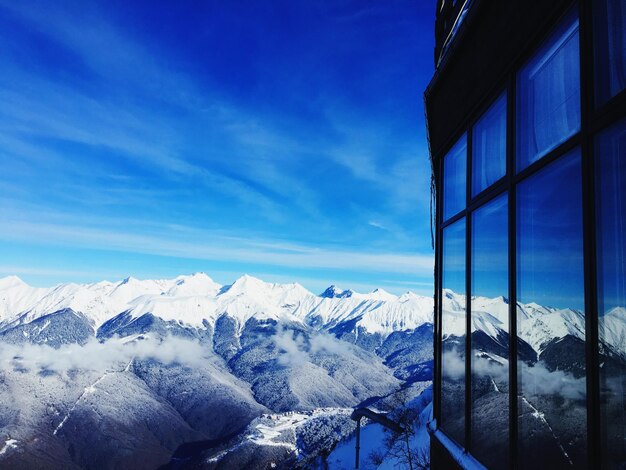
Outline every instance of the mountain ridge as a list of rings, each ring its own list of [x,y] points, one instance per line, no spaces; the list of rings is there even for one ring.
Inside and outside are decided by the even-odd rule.
[[[321,296],[316,295],[297,283],[284,284],[268,283],[249,275],[240,276],[232,284],[221,286],[204,273],[196,273],[186,276],[179,276],[173,279],[141,280],[129,277],[117,282],[104,281],[88,284],[66,283],[47,288],[31,287],[15,275],[0,279],[0,330],[12,325],[31,322],[44,315],[67,308],[80,312],[92,321],[95,330],[121,313],[126,313],[137,319],[148,312],[167,321],[177,321],[193,327],[201,327],[207,322],[213,325],[221,315],[226,314],[237,320],[242,327],[251,317],[259,319],[287,319],[309,324],[320,318],[326,324],[354,320],[368,331],[388,335],[399,329],[412,329],[426,322],[432,323],[432,298],[406,293],[399,297],[379,289],[365,295],[352,291],[341,291],[339,295],[327,296],[335,287],[330,287]]]

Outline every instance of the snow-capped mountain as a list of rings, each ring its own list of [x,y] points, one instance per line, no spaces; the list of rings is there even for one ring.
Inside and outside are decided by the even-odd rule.
[[[85,316],[96,330],[117,315],[124,313],[135,319],[149,313],[166,321],[175,321],[191,327],[202,327],[207,322],[212,326],[220,316],[226,315],[235,320],[240,330],[250,318],[263,319],[287,319],[328,329],[347,321],[369,333],[376,333],[386,336],[395,331],[413,329],[424,323],[432,323],[432,298],[407,293],[399,297],[378,289],[366,294],[340,290],[332,285],[319,297],[298,284],[271,284],[245,274],[230,285],[222,286],[202,272],[169,280],[140,280],[130,277],[118,282],[104,281],[92,284],[63,284],[49,288],[33,288],[14,276],[0,279],[0,330],[13,325],[29,323],[47,314],[68,308]]]
[[[333,416],[372,398],[379,403],[400,387],[419,393],[432,380],[433,299],[409,293],[397,296],[379,289],[363,294],[331,286],[318,296],[298,284],[272,284],[246,275],[223,287],[202,273],[167,280],[139,280],[132,278],[88,284],[64,284],[48,288],[32,288],[15,276],[0,279],[0,449],[0,466],[60,468],[109,467],[155,468],[168,462],[172,455],[186,455],[191,466],[201,455],[214,460],[214,466],[229,461],[250,466],[276,460],[295,463],[317,459],[317,443],[302,444],[307,426],[334,426]],[[518,355],[535,373],[554,372],[574,390],[583,372],[577,351],[584,346],[584,313],[574,310],[519,303],[518,308]],[[485,411],[494,408],[493,403],[507,404],[508,322],[508,299],[476,297],[472,299],[472,344],[477,365],[483,360],[490,377],[477,384]],[[599,332],[606,369],[626,359],[626,310],[616,308],[602,315]],[[445,290],[443,298],[444,351],[453,351],[465,335],[466,297]],[[340,418],[342,432],[324,434],[325,449],[345,435],[346,417]],[[319,409],[340,410],[322,418],[295,422],[288,416],[313,416]]]
[[[154,468],[164,464],[188,444],[209,453],[223,440],[249,443],[229,451],[228,459],[254,468],[264,458],[277,459],[275,439],[247,439],[246,429],[258,430],[254,420],[265,413],[310,413],[323,408],[342,412],[372,397],[385,397],[400,386],[429,383],[432,372],[432,299],[408,293],[398,297],[380,290],[365,294],[331,288],[319,297],[298,284],[271,284],[246,275],[223,287],[202,273],[165,280],[138,280],[131,277],[118,282],[103,281],[91,284],[64,284],[48,288],[33,288],[14,276],[0,280],[0,404],[0,444],[5,441],[5,452],[0,454],[0,466],[60,468]],[[323,446],[331,446],[346,433],[333,432],[333,416],[311,420],[311,426],[331,426],[323,443],[289,436],[307,428],[287,432],[280,459],[291,462],[314,458]],[[352,422],[344,416],[338,421],[349,427]]]
[[[140,281],[131,277],[118,282],[103,281],[91,284],[62,284],[49,288],[32,288],[14,275],[0,280],[0,320],[4,324],[18,322],[26,323],[50,312],[68,308],[81,313],[91,320],[95,328],[99,327],[102,323],[123,311],[133,307],[133,302],[146,301],[150,298],[161,295],[184,298],[206,295],[215,295],[222,287],[203,274],[197,274],[190,276],[183,276],[170,280],[152,280]]]

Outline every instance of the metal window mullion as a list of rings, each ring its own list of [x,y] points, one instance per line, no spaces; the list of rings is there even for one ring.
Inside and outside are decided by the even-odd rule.
[[[464,208],[463,210],[453,216],[448,218],[445,222],[442,222],[441,226],[442,228],[446,228],[451,225],[452,225],[463,218],[466,214],[466,209]]]
[[[434,396],[435,400],[435,417],[437,421],[437,428],[440,425],[441,419],[442,361],[442,293],[443,249],[443,228],[441,227],[443,218],[442,214],[443,200],[443,157],[436,162],[439,167],[438,175],[436,183],[436,212],[437,240],[436,267],[435,272],[436,278],[435,282],[437,287],[435,294],[436,299],[435,320],[436,321],[434,334],[435,338],[436,353],[435,358],[435,384],[436,384]]]
[[[580,91],[581,107],[581,142],[582,202],[584,268],[585,332],[587,411],[587,435],[589,468],[602,468],[602,458],[600,450],[599,421],[600,408],[599,401],[598,324],[596,256],[595,205],[594,183],[595,171],[593,148],[593,136],[589,129],[592,121],[594,102],[593,51],[592,16],[591,0],[581,0],[579,4]]]
[[[507,103],[507,168],[508,190],[508,260],[509,282],[508,288],[509,292],[509,446],[510,468],[517,469],[518,416],[517,403],[518,386],[517,381],[517,324],[516,269],[516,210],[515,175],[516,163],[515,159],[516,131],[515,121],[516,103],[516,76],[514,73],[509,80]]]
[[[465,249],[465,279],[466,301],[466,316],[465,373],[466,373],[465,382],[465,448],[471,451],[471,387],[472,383],[471,378],[471,362],[472,356],[471,352],[472,348],[471,341],[471,288],[472,284],[471,275],[471,235],[472,227],[471,218],[472,214],[466,210],[465,229],[466,242]],[[470,128],[467,133],[466,198],[466,208],[469,204],[471,199],[472,161],[472,129]]]

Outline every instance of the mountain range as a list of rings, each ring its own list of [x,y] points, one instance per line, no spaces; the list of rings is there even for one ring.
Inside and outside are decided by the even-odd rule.
[[[381,289],[364,294],[331,286],[317,296],[298,284],[272,284],[246,275],[225,286],[218,284],[202,272],[169,280],[138,280],[134,278],[88,284],[63,284],[48,288],[35,288],[12,276],[0,280],[0,464],[14,468],[211,468],[308,467],[354,431],[349,411],[360,403],[388,412],[389,397],[402,388],[416,398],[432,381],[433,349],[433,299],[408,292],[398,297]],[[576,310],[518,303],[518,354],[530,372],[549,371],[566,386],[573,397],[585,367],[577,353],[584,344],[584,314]],[[476,365],[483,364],[484,380],[477,381],[477,405],[492,414],[507,403],[508,323],[508,299],[472,297],[472,340]],[[626,361],[626,310],[618,307],[603,315],[602,357],[609,361]],[[445,289],[443,297],[444,351],[455,351],[465,336],[465,297]],[[550,414],[536,412],[544,399],[529,396],[528,419],[542,427],[537,433],[548,441],[559,439],[544,434],[558,428],[558,424],[544,422]]]
[[[165,280],[126,280],[88,284],[63,284],[49,288],[33,288],[14,276],[0,279],[0,375],[0,463],[16,468],[153,468],[167,464],[176,468],[200,461],[205,468],[255,468],[270,461],[288,467],[302,465],[353,430],[348,410],[366,400],[382,399],[405,384],[419,392],[428,384],[432,374],[432,299],[407,292],[399,297],[379,289],[366,294],[330,287],[317,296],[298,284],[271,284],[246,275],[229,285],[221,286],[202,273]],[[296,412],[305,416],[286,433],[301,436],[305,428],[325,431],[287,439],[290,445],[277,447],[272,439],[245,439],[255,422],[279,422],[261,417]],[[223,454],[213,452],[223,444],[231,450]],[[228,445],[234,439],[247,445]]]
[[[114,322],[123,314],[131,323],[149,314],[166,322],[172,322],[194,328],[213,327],[224,314],[236,322],[240,331],[250,318],[294,321],[328,330],[351,324],[354,329],[383,337],[395,331],[410,329],[432,321],[432,299],[408,292],[398,297],[379,288],[366,295],[348,290],[344,291],[332,286],[319,296],[310,292],[298,284],[269,284],[246,274],[230,285],[221,286],[202,272],[188,276],[180,276],[171,280],[140,280],[130,277],[118,282],[105,281],[92,284],[63,284],[50,288],[37,288],[29,286],[13,275],[0,280],[0,329],[5,330],[32,322],[50,313],[67,310],[80,313],[95,333],[107,322]]]

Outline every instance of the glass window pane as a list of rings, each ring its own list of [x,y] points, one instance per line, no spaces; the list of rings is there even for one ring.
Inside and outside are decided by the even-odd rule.
[[[597,137],[596,142],[597,231],[598,287],[598,311],[599,317],[598,328],[600,347],[600,389],[602,450],[607,469],[626,469],[626,241],[626,121],[622,121]]]
[[[475,196],[504,176],[506,172],[506,94],[503,94],[489,109],[474,126],[472,136],[472,195]]]
[[[517,167],[518,171],[523,169],[566,140],[580,129],[580,80],[578,18],[572,13],[561,23],[555,32],[520,71],[517,80]]]
[[[582,184],[580,151],[576,149],[519,184],[517,190],[517,300],[518,350],[519,462],[522,469],[586,468],[586,401],[584,287],[582,225]]]
[[[443,199],[443,217],[445,221],[465,208],[466,202],[466,179],[467,149],[466,136],[464,134],[444,158],[444,176]]]
[[[443,234],[443,262],[442,325],[442,382],[441,415],[442,426],[445,432],[463,446],[465,441],[464,434],[465,418],[465,359],[466,329],[465,294],[465,249],[466,237],[465,217],[444,229]]]
[[[472,419],[471,442],[472,452],[480,462],[489,468],[507,468],[509,459],[509,369],[508,365],[509,351],[508,254],[508,210],[507,195],[503,194],[474,212],[472,218],[472,254],[471,258],[472,292],[471,304],[472,326],[471,342],[472,350]]]
[[[597,104],[601,105],[626,88],[626,3],[622,0],[593,0],[594,13],[594,38],[596,93]]]

